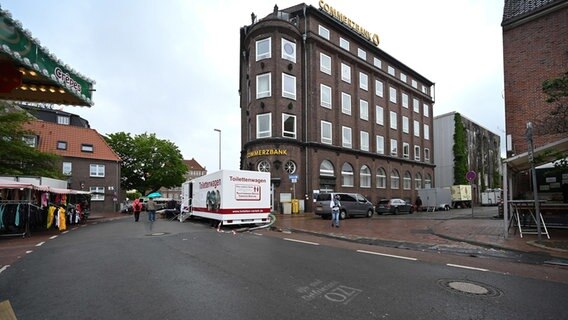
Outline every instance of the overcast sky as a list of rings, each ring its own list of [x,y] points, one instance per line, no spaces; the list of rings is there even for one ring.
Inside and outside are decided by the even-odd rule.
[[[222,130],[222,168],[238,170],[240,155],[239,60],[239,28],[250,23],[251,11],[261,18],[272,12],[275,3],[282,9],[302,3],[298,0],[274,1],[250,0],[21,0],[0,0],[1,9],[7,10],[48,50],[76,71],[96,81],[92,108],[65,106],[63,110],[85,117],[100,134],[108,134],[122,131],[137,134],[148,132],[177,145],[185,159],[194,158],[211,173],[217,170],[219,161],[218,135],[214,128]],[[504,4],[502,0],[370,0],[366,1],[328,0],[329,4],[370,32],[380,35],[381,49],[435,83],[434,116],[455,111],[501,136],[502,151],[504,143],[504,117],[502,39],[501,22]],[[304,3],[318,8],[318,1],[313,0]]]

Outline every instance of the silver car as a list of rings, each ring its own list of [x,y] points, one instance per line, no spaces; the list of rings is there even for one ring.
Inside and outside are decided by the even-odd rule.
[[[362,195],[357,193],[349,193],[334,192],[330,193],[319,193],[316,198],[315,213],[325,219],[331,217],[331,210],[330,203],[331,199],[337,195],[341,204],[339,218],[343,219],[354,216],[362,216],[371,217],[374,212],[374,205]]]

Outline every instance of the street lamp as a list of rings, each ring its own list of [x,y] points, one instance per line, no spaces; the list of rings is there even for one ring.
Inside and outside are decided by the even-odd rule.
[[[219,133],[219,170],[221,170],[221,130],[219,129],[215,129],[213,130]]]

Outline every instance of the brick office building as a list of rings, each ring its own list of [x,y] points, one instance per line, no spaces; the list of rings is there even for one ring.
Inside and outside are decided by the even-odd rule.
[[[242,134],[241,169],[271,172],[274,190],[275,210],[287,196],[306,200],[306,209],[310,211],[314,192],[336,191],[361,193],[375,203],[381,198],[398,197],[410,200],[415,198],[417,188],[433,185],[433,83],[379,48],[379,38],[323,1],[319,1],[319,9],[303,3],[280,11],[276,5],[272,13],[261,19],[251,14],[251,24],[240,29],[240,98]]]

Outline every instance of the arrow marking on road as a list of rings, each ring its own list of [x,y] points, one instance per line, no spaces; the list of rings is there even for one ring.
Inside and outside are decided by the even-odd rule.
[[[307,244],[314,245],[319,245],[319,243],[312,242],[299,240],[288,238],[284,238],[284,240],[295,242]]]
[[[370,251],[362,250],[357,250],[357,252],[370,254],[382,256],[388,257],[401,259],[413,261],[417,261],[418,259],[410,257],[400,256],[387,254]]]
[[[447,264],[447,266],[453,267],[466,269],[471,270],[484,271],[486,272],[490,270],[486,269],[480,268],[466,266],[453,264]]]

